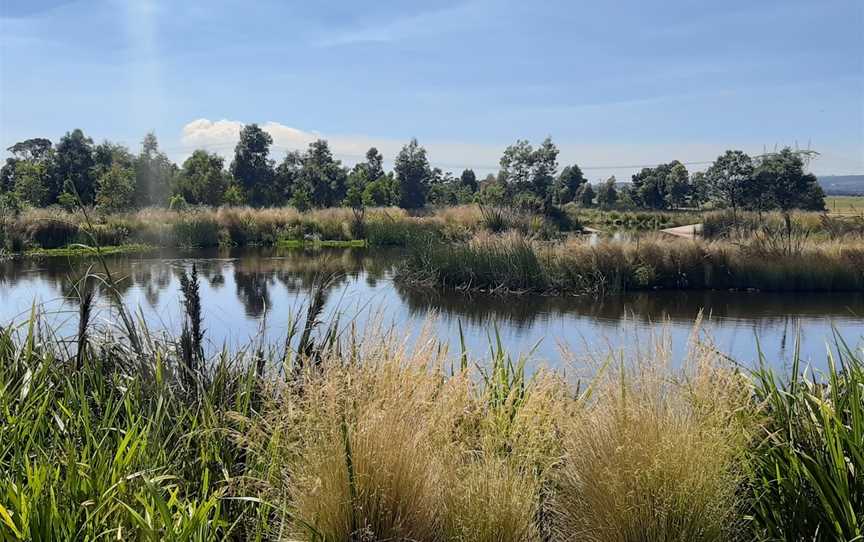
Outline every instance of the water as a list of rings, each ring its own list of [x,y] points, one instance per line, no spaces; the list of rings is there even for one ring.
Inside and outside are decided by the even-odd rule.
[[[200,276],[207,339],[212,350],[226,344],[235,348],[262,334],[268,340],[281,345],[291,315],[301,315],[316,276],[335,273],[338,277],[328,291],[325,316],[340,314],[342,323],[354,323],[361,329],[372,324],[392,324],[410,340],[416,339],[424,325],[433,336],[449,341],[455,356],[461,324],[469,351],[478,358],[487,352],[496,329],[510,353],[532,353],[533,364],[560,365],[562,346],[579,355],[603,355],[611,349],[627,353],[649,349],[657,336],[666,336],[679,360],[684,353],[697,316],[703,315],[702,328],[719,349],[746,366],[755,365],[757,336],[770,364],[780,369],[787,369],[799,335],[802,358],[817,368],[825,368],[825,349],[835,327],[852,344],[860,344],[864,328],[864,294],[785,294],[701,291],[695,292],[645,292],[604,298],[521,296],[515,297],[471,296],[414,289],[394,283],[391,272],[401,256],[399,251],[239,249],[228,251],[202,250],[109,258],[109,266],[128,308],[139,309],[151,328],[177,332],[183,323],[178,277],[195,263]],[[35,301],[62,335],[74,335],[77,318],[77,303],[72,298],[72,283],[95,261],[52,258],[0,262],[0,324],[22,321],[29,313]],[[117,324],[107,301],[100,297],[97,321],[106,325]]]

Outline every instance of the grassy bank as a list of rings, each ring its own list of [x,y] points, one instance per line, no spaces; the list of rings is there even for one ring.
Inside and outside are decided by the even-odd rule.
[[[590,244],[579,238],[562,243],[543,243],[515,234],[498,236],[482,234],[467,243],[453,244],[429,242],[416,244],[397,276],[402,282],[465,290],[575,294],[604,294],[647,289],[751,289],[773,291],[864,291],[864,240],[857,238],[820,242],[804,238],[796,238],[789,244],[786,239],[758,236],[737,242],[709,242],[647,237],[625,242],[605,240]]]
[[[289,332],[288,348],[251,344],[247,349],[204,358],[199,344],[205,337],[194,276],[186,281],[187,324],[181,337],[159,337],[127,319],[125,331],[104,332],[87,325],[87,296],[82,295],[84,324],[72,341],[60,341],[37,318],[0,332],[0,405],[5,419],[0,428],[0,537],[6,540],[75,540],[99,538],[153,540],[421,540],[428,541],[653,540],[850,540],[862,534],[864,494],[864,415],[862,358],[841,347],[818,385],[798,377],[785,380],[766,371],[745,375],[710,347],[695,344],[682,366],[672,366],[664,347],[637,359],[611,359],[593,371],[589,386],[573,386],[558,372],[540,370],[526,377],[525,362],[493,344],[488,359],[447,356],[446,349],[428,336],[409,349],[392,332],[340,335],[302,323]]]
[[[320,244],[355,246],[361,241],[371,246],[406,246],[419,239],[430,237],[446,240],[465,240],[478,231],[512,229],[528,234],[550,237],[562,230],[578,229],[578,225],[564,215],[554,219],[496,208],[482,208],[473,205],[428,209],[416,217],[399,208],[371,208],[360,214],[346,208],[313,210],[302,213],[293,208],[256,209],[243,207],[197,208],[180,211],[152,208],[124,214],[101,214],[91,211],[88,220],[82,212],[69,212],[56,208],[27,210],[16,216],[5,216],[0,222],[0,251],[22,253],[29,250],[67,248],[75,244],[114,246],[134,244],[168,248],[178,247],[249,246]]]

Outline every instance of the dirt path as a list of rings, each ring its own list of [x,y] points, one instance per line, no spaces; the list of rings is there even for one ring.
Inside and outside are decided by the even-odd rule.
[[[702,224],[693,224],[665,229],[660,231],[677,237],[692,239],[701,234],[702,228]]]

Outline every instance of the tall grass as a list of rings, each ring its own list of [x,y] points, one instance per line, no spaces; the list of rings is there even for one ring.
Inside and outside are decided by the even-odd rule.
[[[625,242],[602,240],[596,243],[575,239],[553,244],[534,241],[511,232],[505,235],[478,235],[468,243],[452,244],[429,242],[415,245],[398,274],[400,281],[457,289],[493,291],[580,294],[603,294],[646,289],[749,289],[774,291],[864,291],[864,242],[859,238],[825,241],[803,238],[777,244],[758,236],[735,242],[709,242],[647,237]]]
[[[688,366],[678,372],[665,366],[668,355],[640,358],[634,365],[613,370],[595,384],[595,391],[565,437],[566,455],[560,471],[554,503],[555,530],[562,540],[604,541],[677,540],[727,541],[736,539],[747,531],[742,513],[746,502],[739,489],[747,482],[744,458],[754,423],[747,377],[716,365],[713,352],[697,348],[692,351]]]
[[[780,378],[766,367],[756,373],[757,398],[765,404],[766,414],[761,443],[752,451],[755,471],[753,512],[759,536],[766,539],[788,541],[864,540],[864,361],[859,353],[853,351],[841,340],[837,340],[835,352],[828,351],[829,366],[827,375],[801,374],[796,354],[791,378]]]
[[[784,214],[777,212],[758,213],[754,212],[733,212],[728,210],[706,213],[703,218],[702,236],[707,239],[731,239],[746,238],[760,232],[785,232],[787,226]],[[837,239],[849,236],[859,237],[864,235],[864,219],[860,216],[834,216],[823,213],[796,211],[789,215],[792,233],[797,236]]]
[[[4,329],[0,335],[0,406],[5,415],[0,431],[0,535],[4,540],[83,540],[103,537],[152,540],[214,540],[226,537],[245,538],[255,531],[256,507],[248,502],[226,500],[233,480],[244,473],[241,448],[233,442],[227,411],[249,412],[250,382],[243,369],[222,358],[199,381],[200,395],[185,394],[178,361],[168,344],[152,343],[146,366],[141,366],[126,342],[93,336],[75,368],[73,353],[57,337],[41,332],[36,313],[22,330]]]

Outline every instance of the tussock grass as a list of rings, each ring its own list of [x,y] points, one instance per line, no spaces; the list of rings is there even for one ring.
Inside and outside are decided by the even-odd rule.
[[[465,244],[425,243],[415,245],[398,274],[400,281],[448,288],[505,292],[531,292],[577,294],[603,294],[645,289],[750,289],[774,291],[857,291],[864,289],[864,241],[860,238],[847,238],[827,241],[799,238],[793,243],[777,242],[758,236],[734,242],[703,242],[649,236],[626,242],[603,240],[593,244],[577,238],[555,244],[536,241],[510,232],[504,235],[478,235]]]
[[[664,353],[637,359],[634,363],[611,370],[595,383],[595,390],[565,438],[566,455],[557,478],[558,482],[553,505],[554,528],[560,540],[604,541],[676,540],[726,541],[736,539],[746,528],[741,512],[747,507],[739,489],[747,482],[744,453],[752,438],[753,424],[749,384],[745,376],[717,365],[714,352],[694,347],[683,369],[675,370],[667,366],[669,357]]]

